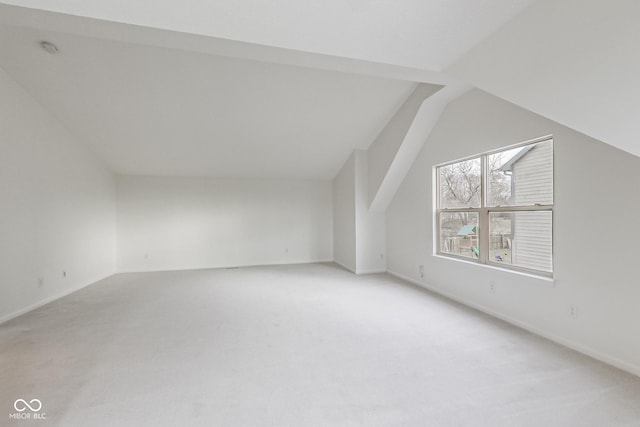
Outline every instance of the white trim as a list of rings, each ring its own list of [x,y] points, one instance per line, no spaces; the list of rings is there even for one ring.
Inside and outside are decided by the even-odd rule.
[[[0,317],[0,325],[8,321],[27,313],[73,293],[84,288],[92,285],[100,281],[110,277],[116,273],[112,273],[90,282],[67,290],[39,301],[16,311]]]
[[[355,270],[339,261],[335,260],[333,260],[331,261],[352,273],[357,274]]]
[[[376,268],[378,269],[357,270],[357,271],[355,274],[359,275],[372,274],[386,273],[386,269],[382,269]]]
[[[461,262],[483,268],[487,268],[506,273],[519,275],[549,283],[555,286],[555,278],[534,273],[531,273],[517,269],[507,268],[490,261],[486,265],[472,259],[466,259],[458,256],[452,255],[433,254],[432,256],[436,259],[457,262]]]
[[[382,268],[366,269],[365,270],[359,269],[354,269],[336,260],[331,261],[352,273],[357,275],[376,274],[384,273],[386,272],[386,268]]]
[[[160,269],[140,269],[118,270],[117,274],[140,273],[169,272],[187,271],[196,270],[227,269],[240,268],[257,267],[276,266],[291,265],[308,264],[337,262],[330,258],[313,260],[289,261],[280,263],[258,264],[248,264],[226,265],[203,266],[183,267]]]
[[[507,146],[491,150],[482,152],[468,156],[460,158],[456,160],[448,161],[436,164],[432,167],[436,168],[470,160],[482,156],[487,155],[492,155],[500,152],[507,151],[517,148],[540,143],[549,140],[553,140],[553,133],[545,136],[540,137],[517,143]]]
[[[549,332],[538,328],[532,325],[473,302],[442,290],[425,283],[393,271],[387,269],[387,273],[397,278],[415,285],[482,312],[550,340],[573,350],[591,357],[597,360],[625,371],[640,377],[640,366],[621,360],[617,358]]]
[[[435,246],[434,255],[459,260],[463,258],[455,254],[442,251],[441,233],[441,219],[443,213],[474,213],[478,215],[477,226],[477,248],[479,248],[477,263],[483,265],[487,265],[491,262],[488,256],[490,249],[489,229],[490,225],[490,214],[497,212],[548,212],[552,213],[551,238],[551,271],[534,269],[508,263],[495,267],[507,270],[521,271],[528,274],[541,276],[553,279],[553,212],[554,204],[513,205],[501,206],[489,206],[487,201],[488,181],[489,172],[487,164],[487,158],[492,155],[515,149],[520,147],[527,148],[527,152],[537,145],[551,141],[552,157],[552,198],[555,191],[554,181],[555,177],[554,143],[553,134],[498,149],[481,153],[461,159],[438,164],[432,167],[434,177],[432,189],[434,208],[433,216],[434,236],[433,242]],[[476,207],[466,207],[442,208],[441,191],[440,169],[460,163],[476,160],[480,159],[480,205]],[[518,154],[518,159],[523,155]]]

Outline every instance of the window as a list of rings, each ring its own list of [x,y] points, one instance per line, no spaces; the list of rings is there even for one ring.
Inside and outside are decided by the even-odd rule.
[[[458,161],[436,166],[436,248],[439,255],[470,260],[481,263],[548,276],[553,274],[552,244],[553,212],[553,141],[550,136],[540,139]]]

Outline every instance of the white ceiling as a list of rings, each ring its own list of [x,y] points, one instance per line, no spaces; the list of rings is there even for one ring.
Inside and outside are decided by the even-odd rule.
[[[484,90],[630,153],[640,157],[640,0],[540,0],[525,12],[510,22],[463,57],[447,71]]]
[[[181,0],[143,0],[121,1],[91,0],[2,0],[3,3],[117,22],[291,49],[423,69],[440,70],[519,13],[535,0],[332,0],[312,1],[290,0]]]
[[[185,0],[178,6],[171,0],[139,0],[119,3],[100,0],[0,0],[0,65],[80,139],[89,144],[116,172],[129,174],[276,177],[331,179],[354,148],[366,149],[419,81],[442,85],[468,83],[636,155],[640,155],[640,87],[636,81],[640,71],[640,25],[640,2],[634,0],[327,0],[320,2],[240,0]],[[61,53],[51,57],[36,47],[41,39],[50,39],[59,45]]]
[[[408,0],[400,1],[328,0],[320,2],[237,0],[187,0],[179,4],[169,0],[110,2],[99,0],[1,0],[0,5],[0,66],[82,141],[90,145],[112,170],[121,174],[332,179],[353,149],[367,149],[419,82],[449,84],[452,79],[438,71],[512,17],[533,0]],[[37,47],[40,40],[49,40],[57,44],[61,51],[53,57]]]
[[[115,172],[125,174],[246,177],[293,177],[315,179],[331,179],[354,148],[366,149],[415,87],[415,83],[410,82],[239,59],[6,26],[0,26],[0,65],[79,138],[91,145]],[[56,56],[48,54],[38,47],[38,40],[52,40],[61,50]]]

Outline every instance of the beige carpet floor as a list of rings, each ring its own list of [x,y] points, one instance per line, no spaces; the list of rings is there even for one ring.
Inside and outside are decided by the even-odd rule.
[[[332,264],[303,265],[116,275],[0,326],[0,425],[111,426],[364,426],[640,426],[640,379],[505,323],[385,275],[355,276]],[[40,399],[45,420],[9,420],[18,399]]]

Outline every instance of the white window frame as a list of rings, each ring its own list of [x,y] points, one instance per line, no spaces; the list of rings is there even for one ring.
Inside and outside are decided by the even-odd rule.
[[[553,278],[554,226],[553,204],[516,205],[487,207],[487,179],[488,175],[487,164],[488,156],[513,149],[550,141],[552,142],[552,150],[554,150],[553,136],[549,135],[506,147],[443,163],[434,166],[434,190],[435,210],[434,215],[435,255],[496,267],[502,269],[511,270],[546,277]],[[489,220],[489,214],[493,212],[535,212],[533,211],[551,212],[552,223],[551,272],[533,269],[515,265],[499,263],[490,259],[488,255],[490,251]],[[439,169],[446,166],[479,158],[481,162],[481,175],[480,208],[441,208],[440,174]],[[477,258],[470,258],[448,252],[441,252],[442,246],[440,224],[441,213],[457,213],[455,212],[472,213],[478,213],[478,221],[477,231],[479,255]],[[555,181],[555,154],[553,159],[553,181]],[[555,204],[555,182],[553,182],[553,199]]]

